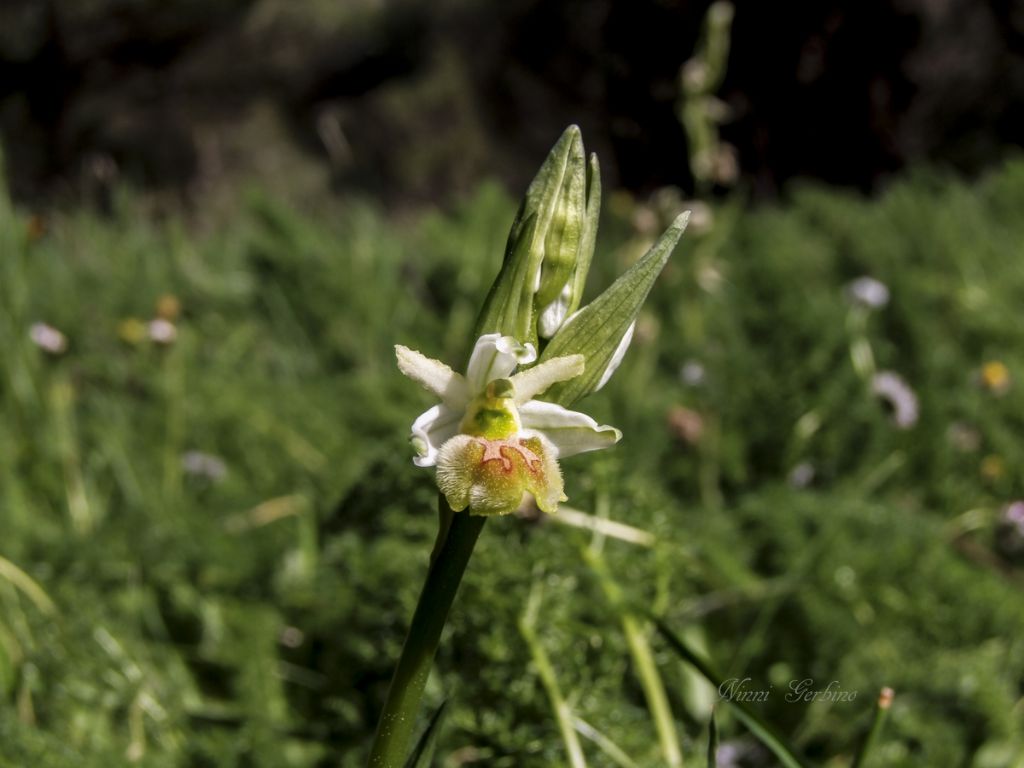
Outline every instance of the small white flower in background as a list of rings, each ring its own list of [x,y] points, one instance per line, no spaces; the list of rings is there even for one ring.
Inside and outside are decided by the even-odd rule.
[[[67,340],[63,333],[49,325],[41,322],[37,322],[30,327],[29,334],[31,341],[38,347],[48,353],[54,355],[62,354],[67,349]]]
[[[181,460],[183,470],[186,474],[206,478],[215,482],[222,481],[227,474],[227,467],[224,461],[219,457],[199,451],[188,451],[182,455]]]
[[[287,626],[281,630],[278,639],[281,645],[292,649],[300,647],[305,640],[305,635],[300,628],[292,626]]]
[[[717,294],[722,287],[725,280],[725,277],[719,267],[713,263],[707,263],[700,267],[697,274],[697,282],[701,289],[710,294]]]
[[[706,370],[701,362],[694,360],[687,360],[680,369],[680,378],[682,382],[688,386],[695,387],[702,385],[706,379]]]
[[[174,324],[167,320],[162,318],[158,318],[153,320],[148,324],[147,329],[149,337],[153,342],[160,344],[171,344],[176,340],[177,334],[177,330]]]
[[[728,741],[721,742],[716,750],[715,759],[716,768],[739,768],[743,764],[743,760],[751,751],[750,746],[742,742]]]
[[[714,221],[714,214],[712,208],[704,202],[697,200],[687,201],[683,207],[691,211],[690,226],[696,235],[705,234],[712,229]]]
[[[788,476],[788,481],[791,487],[799,489],[807,488],[814,480],[816,473],[814,465],[807,461],[799,463],[793,467]]]
[[[1024,553],[1024,501],[1017,500],[1011,503],[1004,508],[1001,514],[997,530],[998,536],[997,543],[1000,549],[1008,555],[1015,556]]]
[[[400,371],[440,398],[442,402],[423,413],[413,424],[411,441],[417,453],[413,463],[422,467],[437,466],[437,484],[453,510],[483,515],[506,514],[516,511],[526,491],[533,495],[539,509],[555,513],[559,502],[566,500],[557,459],[614,445],[622,436],[614,427],[598,425],[590,416],[535,398],[557,382],[568,381],[584,372],[583,355],[559,356],[514,374],[517,366],[530,364],[537,358],[535,347],[496,333],[482,336],[477,340],[464,377],[444,364],[401,345],[395,347]]]
[[[949,442],[956,451],[963,453],[973,453],[978,451],[981,447],[982,437],[978,429],[970,424],[962,421],[958,421],[950,424],[947,430],[946,435]]]
[[[1014,528],[1020,536],[1024,537],[1024,501],[1015,501],[1007,506],[1003,512],[1003,521]]]
[[[871,386],[873,394],[886,401],[891,406],[893,413],[893,421],[900,429],[907,429],[915,425],[919,416],[919,408],[917,396],[905,381],[897,373],[890,371],[881,371],[873,376]]]
[[[882,282],[869,276],[862,276],[850,282],[846,287],[847,296],[855,303],[869,309],[880,309],[888,304],[890,297],[889,288]]]

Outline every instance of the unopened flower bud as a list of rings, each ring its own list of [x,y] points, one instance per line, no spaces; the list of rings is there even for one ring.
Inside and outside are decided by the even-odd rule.
[[[579,128],[571,125],[556,144],[528,189],[510,233],[503,267],[488,298],[479,328],[480,332],[499,332],[526,340],[552,337],[579,307],[594,248],[600,202],[599,169],[595,155],[587,161]]]

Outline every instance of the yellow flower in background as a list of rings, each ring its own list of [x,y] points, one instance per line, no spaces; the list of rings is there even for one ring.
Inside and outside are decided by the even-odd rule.
[[[989,454],[983,458],[980,467],[980,472],[983,478],[989,482],[995,482],[1001,479],[1004,475],[1006,470],[1005,463],[1002,457],[996,454]]]
[[[163,294],[158,299],[156,303],[156,317],[171,322],[177,320],[181,312],[181,302],[174,294]]]
[[[980,377],[983,387],[993,394],[1002,395],[1009,391],[1011,384],[1011,379],[1009,371],[1006,365],[1000,361],[988,361],[982,367]]]
[[[140,319],[133,317],[122,319],[118,324],[117,329],[118,337],[124,342],[131,345],[135,345],[140,344],[146,340],[148,334],[146,324]]]

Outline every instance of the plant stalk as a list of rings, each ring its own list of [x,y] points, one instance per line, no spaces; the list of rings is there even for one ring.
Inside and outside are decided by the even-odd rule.
[[[446,533],[443,527],[439,533],[445,539],[438,546],[421,593],[380,717],[368,764],[369,768],[399,768],[404,765],[408,755],[423,693],[446,619],[486,517],[448,511],[451,521]],[[446,502],[442,497],[439,502],[444,516]]]
[[[654,655],[641,620],[628,609],[622,590],[614,580],[599,550],[590,546],[584,550],[584,557],[595,573],[607,598],[618,613],[632,658],[657,732],[660,746],[666,765],[672,768],[681,768],[683,761],[679,738],[665,687],[654,660]]]
[[[573,768],[587,768],[585,757],[574,724],[575,719],[572,710],[562,694],[553,665],[536,632],[536,615],[539,608],[540,592],[535,581],[535,586],[531,593],[526,609],[518,622],[520,631],[530,650],[538,675],[551,703],[567,753],[569,766]]]

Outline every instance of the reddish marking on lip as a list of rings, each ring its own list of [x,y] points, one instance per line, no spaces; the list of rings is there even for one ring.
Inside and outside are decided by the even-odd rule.
[[[500,461],[502,465],[501,470],[510,474],[513,470],[513,458],[510,452],[516,452],[520,454],[527,468],[532,472],[538,471],[542,465],[542,459],[521,440],[513,438],[505,440],[477,440],[483,446],[484,452],[480,460],[481,464],[491,461]]]

